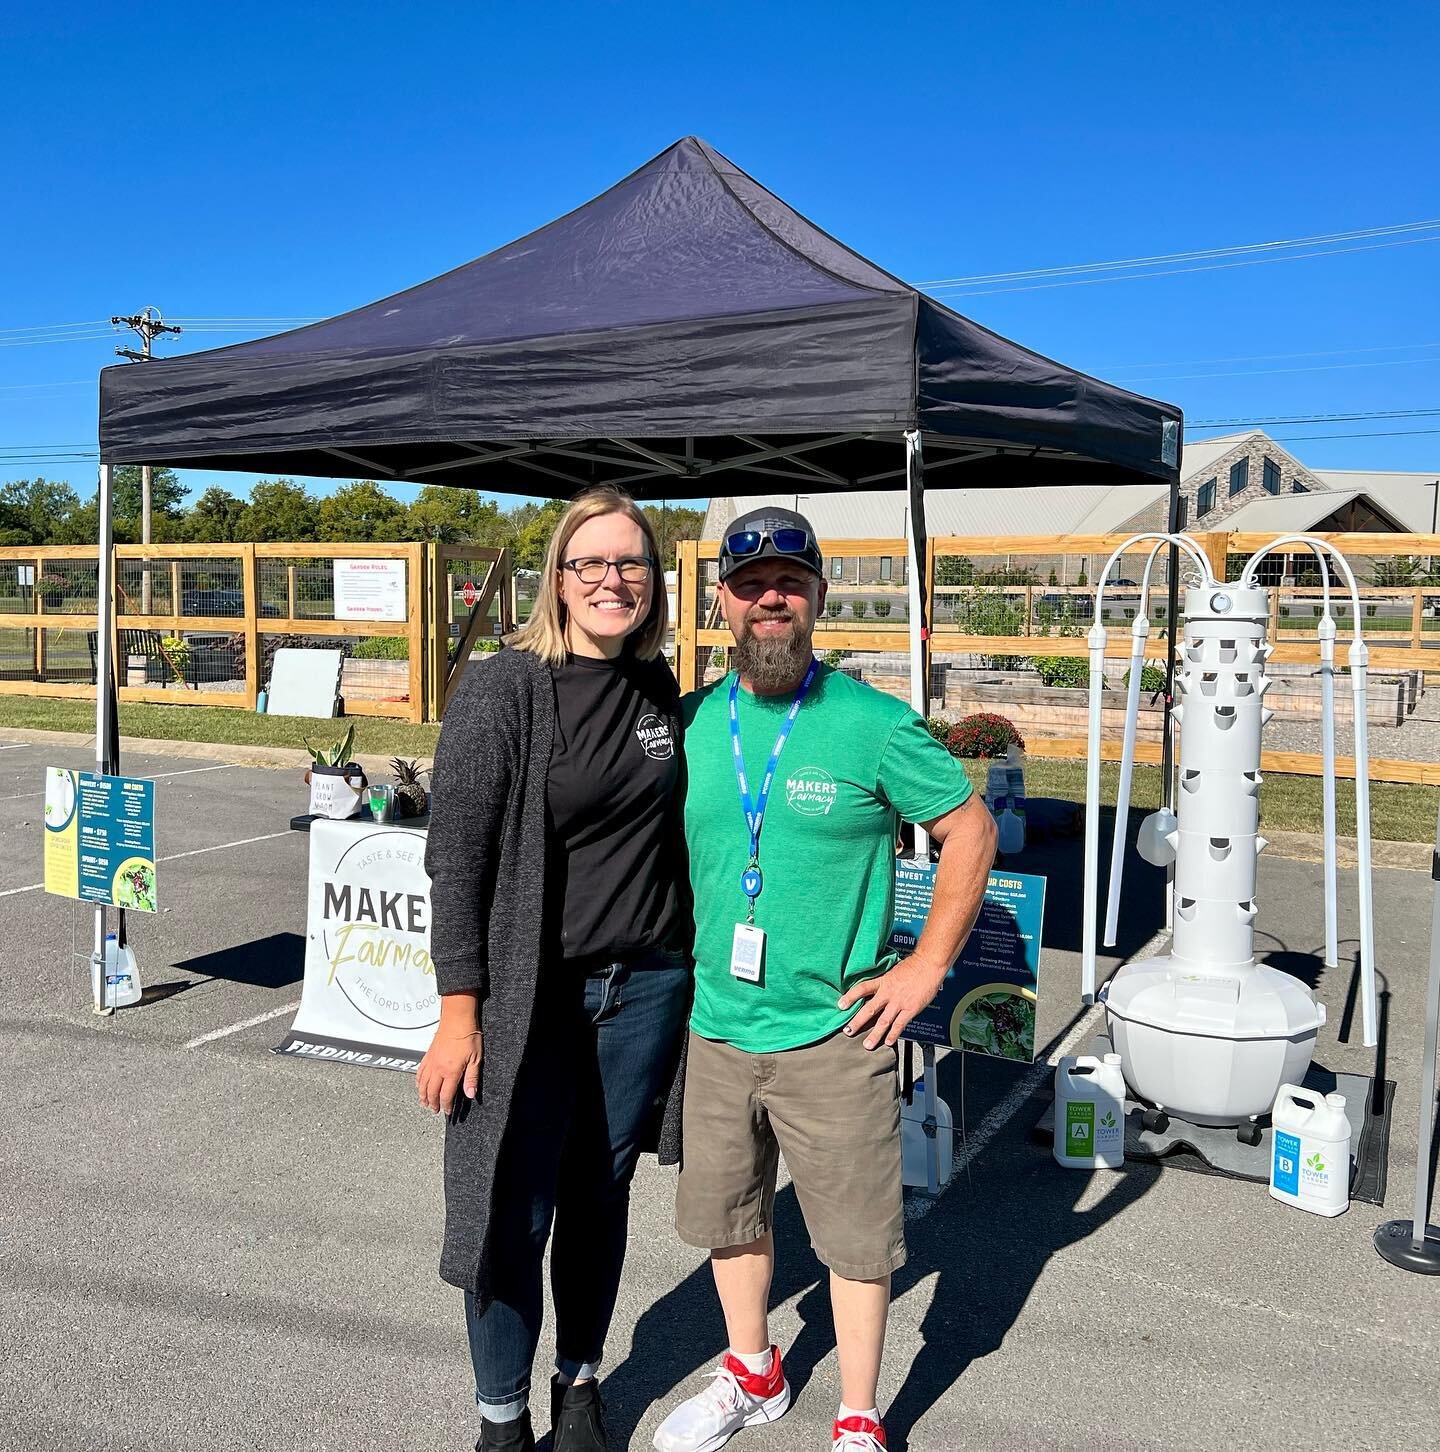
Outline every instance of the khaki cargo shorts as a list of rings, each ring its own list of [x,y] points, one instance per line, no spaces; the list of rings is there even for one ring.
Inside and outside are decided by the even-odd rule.
[[[772,1228],[779,1155],[784,1156],[816,1254],[832,1271],[849,1280],[877,1279],[902,1266],[905,1258],[901,1179],[900,1106],[896,1049],[883,1047],[867,1053],[861,1039],[838,1032],[819,1043],[776,1053],[754,1054],[691,1034],[685,1086],[683,1125],[685,1154],[677,1193],[676,1230],[683,1241],[697,1248],[712,1249],[750,1244]]]

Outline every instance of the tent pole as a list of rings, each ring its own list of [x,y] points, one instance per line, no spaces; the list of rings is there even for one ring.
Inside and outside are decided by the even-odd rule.
[[[111,467],[103,464],[99,468],[98,501],[99,506],[96,665],[96,703],[95,760],[97,773],[106,774],[118,768],[118,762],[110,762],[112,732],[115,728],[116,699],[111,690],[113,671],[113,615],[114,591],[113,568],[113,506]],[[94,1008],[97,1013],[111,1012],[104,969],[106,913],[103,905],[96,905],[95,912],[93,955],[99,971],[91,976],[98,984]]]
[[[928,718],[930,707],[928,598],[926,572],[928,541],[925,511],[922,437],[918,429],[905,432],[907,503],[905,511],[908,564],[909,632],[912,707],[924,718]],[[925,1093],[925,1116],[922,1127],[925,1136],[927,1191],[932,1197],[939,1194],[938,1090],[935,1045],[927,1043],[922,1045]],[[915,828],[915,860],[929,863],[929,835],[917,824]]]
[[[915,430],[905,432],[907,499],[905,514],[908,555],[909,641],[912,707],[925,719],[930,714],[929,649],[929,624],[926,567],[928,537],[925,516],[923,455],[921,433]],[[917,827],[915,854],[919,860],[928,861],[929,836]]]

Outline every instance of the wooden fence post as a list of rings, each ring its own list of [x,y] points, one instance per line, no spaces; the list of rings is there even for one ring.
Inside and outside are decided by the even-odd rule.
[[[1413,590],[1411,620],[1411,648],[1418,650],[1423,648],[1423,613],[1424,595],[1420,589]]]
[[[424,574],[425,546],[419,542],[404,546],[407,569],[408,675],[408,716],[412,723],[421,723],[426,717],[425,683],[425,659],[426,623],[424,604],[426,593]]]
[[[682,693],[699,689],[702,674],[699,663],[698,630],[699,596],[698,541],[685,540],[677,542],[676,620],[675,631],[676,674]]]
[[[259,618],[260,612],[258,558],[254,542],[241,544],[241,566],[244,609],[245,691],[247,706],[252,712],[257,709],[261,678]]]

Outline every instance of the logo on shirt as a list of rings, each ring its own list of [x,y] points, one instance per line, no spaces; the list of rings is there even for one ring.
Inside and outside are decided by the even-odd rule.
[[[674,742],[668,724],[656,714],[650,713],[641,717],[636,726],[636,736],[645,754],[654,760],[666,760],[674,755]]]
[[[838,788],[834,778],[826,771],[817,767],[804,767],[786,778],[786,803],[795,811],[812,816],[829,814],[837,798]]]

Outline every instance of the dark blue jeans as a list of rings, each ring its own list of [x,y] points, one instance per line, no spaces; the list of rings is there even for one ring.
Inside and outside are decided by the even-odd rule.
[[[595,1374],[614,1307],[626,1248],[630,1186],[643,1141],[657,1120],[679,1056],[689,999],[690,967],[685,955],[657,952],[597,967],[588,974],[559,962],[542,967],[530,1045],[521,1066],[497,1171],[492,1227],[493,1302],[478,1316],[474,1295],[466,1292],[466,1319],[479,1405],[489,1420],[509,1420],[526,1407],[543,1314],[543,1256],[552,1232],[551,1285],[556,1317],[556,1365],[569,1376]]]

